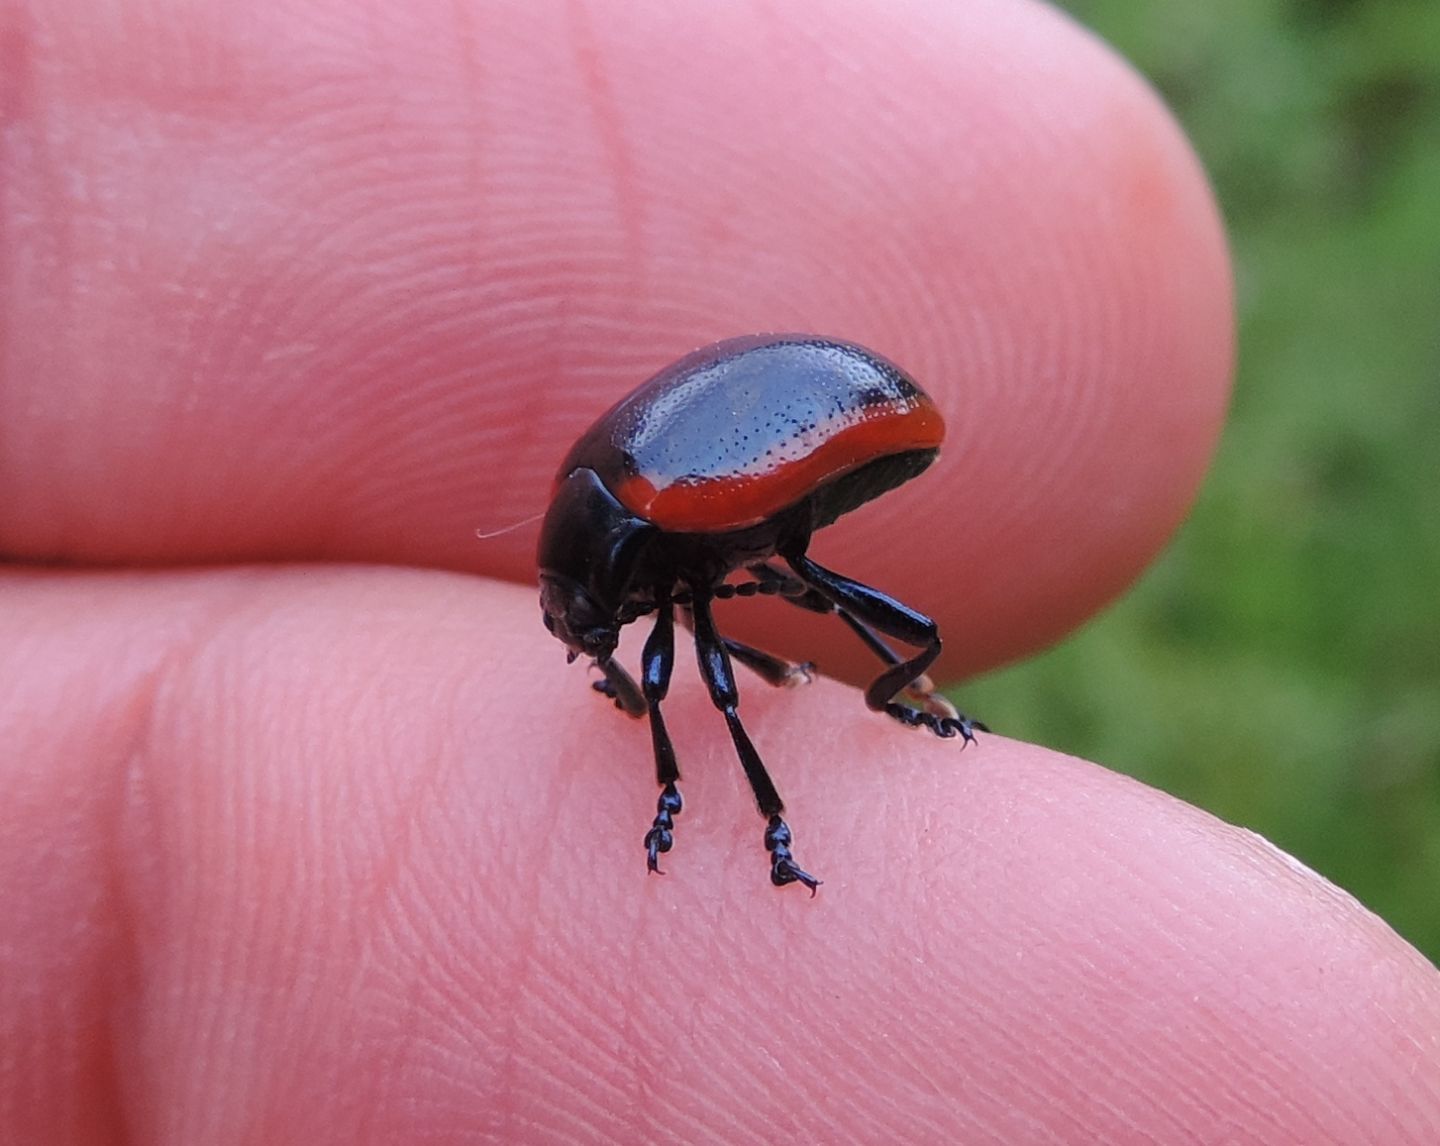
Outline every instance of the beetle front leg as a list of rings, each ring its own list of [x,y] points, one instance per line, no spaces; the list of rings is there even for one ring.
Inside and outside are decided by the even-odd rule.
[[[594,690],[611,699],[619,710],[636,719],[647,714],[647,705],[641,689],[627,671],[613,659],[592,662],[603,674],[603,679],[594,681],[591,686]]]
[[[656,766],[657,782],[661,787],[656,816],[644,839],[648,870],[660,874],[659,856],[673,848],[674,817],[683,810],[683,801],[677,786],[680,776],[675,752],[663,720],[660,706],[668,691],[673,665],[673,605],[666,599],[657,607],[655,624],[648,638],[643,652],[641,689],[648,714]]]
[[[691,607],[696,647],[701,673],[714,704],[725,716],[732,740],[761,813],[767,821],[763,844],[771,857],[771,880],[777,887],[798,881],[810,889],[813,896],[821,881],[797,865],[791,852],[792,832],[782,817],[784,805],[765,767],[738,716],[738,690],[724,642],[716,630],[708,594],[695,593]]]

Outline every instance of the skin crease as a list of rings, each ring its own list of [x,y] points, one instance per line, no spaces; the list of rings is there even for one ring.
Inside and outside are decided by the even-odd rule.
[[[1440,975],[1379,920],[1258,838],[1091,764],[991,735],[966,752],[877,718],[840,682],[777,693],[742,675],[743,713],[788,802],[797,858],[827,881],[816,898],[766,885],[761,830],[723,731],[683,651],[668,706],[688,799],[664,878],[646,878],[639,843],[655,806],[646,727],[616,715],[541,629],[529,567],[535,527],[481,544],[472,535],[540,511],[557,459],[595,414],[657,367],[708,339],[764,327],[844,334],[895,358],[938,398],[951,434],[933,471],[826,532],[814,555],[936,614],[959,673],[1016,657],[1066,631],[1126,585],[1163,544],[1195,492],[1224,413],[1231,349],[1229,274],[1214,208],[1186,144],[1142,83],[1083,32],[1041,7],[1012,3],[678,6],[670,3],[93,5],[49,0],[0,8],[0,554],[0,1027],[0,1142],[787,1141],[1429,1143],[1440,1137]],[[864,679],[840,625],[755,605],[746,632]]]

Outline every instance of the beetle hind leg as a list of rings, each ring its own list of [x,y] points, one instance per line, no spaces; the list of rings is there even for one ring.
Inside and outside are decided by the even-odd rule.
[[[723,643],[730,656],[744,665],[772,686],[786,688],[797,687],[812,683],[816,675],[816,665],[812,662],[793,662],[749,645],[724,637]]]
[[[772,686],[790,688],[811,684],[816,676],[816,665],[812,662],[793,662],[766,651],[728,637],[720,637],[725,649],[733,660],[741,663]],[[693,614],[688,606],[681,611],[682,622],[693,631]],[[756,583],[746,583],[752,586]]]
[[[974,731],[989,731],[985,725],[962,714],[937,691],[927,671],[943,647],[935,622],[884,593],[818,565],[802,553],[785,555],[801,587],[829,602],[832,609],[888,667],[865,690],[867,706],[911,727],[923,727],[943,738],[961,737],[965,743],[974,742]],[[910,659],[902,658],[885,642],[881,633],[921,649]],[[780,595],[814,611],[816,605],[793,591]],[[771,573],[784,579],[784,574],[772,569]]]
[[[975,731],[989,732],[989,727],[964,715],[945,697],[939,692],[928,672],[923,671],[886,701],[883,712],[910,727],[925,727],[943,739],[960,735],[965,743],[973,742]],[[836,607],[836,613],[882,661],[896,669],[908,664],[872,629],[846,610]],[[935,642],[937,656],[939,651],[938,633]],[[867,702],[873,706],[867,690]]]

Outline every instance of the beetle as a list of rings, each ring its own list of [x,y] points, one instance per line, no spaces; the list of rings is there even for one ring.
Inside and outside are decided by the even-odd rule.
[[[657,373],[600,417],[574,444],[560,467],[541,531],[537,560],[544,625],[568,648],[568,661],[587,656],[603,675],[593,686],[632,717],[648,717],[660,795],[644,844],[649,872],[660,872],[659,857],[673,848],[675,817],[682,811],[677,758],[661,712],[673,666],[675,616],[692,630],[702,678],[727,727],[766,826],[763,839],[775,886],[799,882],[814,893],[820,882],[796,862],[780,796],[738,715],[739,696],[731,662],[738,661],[775,686],[808,682],[814,665],[793,663],[718,633],[711,608],[714,599],[769,594],[814,612],[837,615],[886,666],[865,691],[866,705],[905,724],[968,743],[985,726],[964,716],[935,691],[926,671],[942,650],[935,621],[875,589],[823,567],[806,555],[813,532],[921,473],[936,458],[945,430],[935,403],[899,367],[856,343],[804,334],[761,334],[731,338],[697,350]],[[651,614],[655,622],[644,645],[639,683],[613,658],[622,627]],[[907,659],[895,653],[886,637],[921,650]]]

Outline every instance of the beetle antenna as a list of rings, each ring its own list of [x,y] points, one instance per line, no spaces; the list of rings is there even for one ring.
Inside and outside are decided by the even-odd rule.
[[[479,540],[486,541],[507,534],[532,524],[543,517],[543,511],[534,514],[526,518],[494,530],[476,529],[475,534]]]

